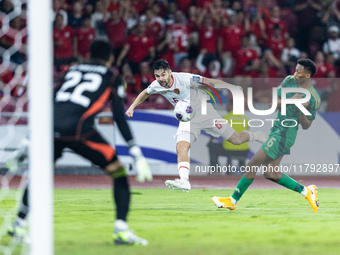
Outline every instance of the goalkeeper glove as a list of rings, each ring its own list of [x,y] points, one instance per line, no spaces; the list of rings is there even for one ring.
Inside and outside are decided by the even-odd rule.
[[[135,145],[134,145],[130,147],[129,152],[131,156],[132,156],[134,160],[134,164],[137,172],[136,180],[140,182],[144,182],[145,180],[152,181],[152,174],[150,170],[149,166],[144,156],[143,155],[141,150],[139,146]]]

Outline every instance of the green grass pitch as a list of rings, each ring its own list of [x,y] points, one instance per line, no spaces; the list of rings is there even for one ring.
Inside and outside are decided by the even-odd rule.
[[[135,230],[136,234],[148,240],[150,245],[146,247],[136,246],[114,246],[111,238],[114,217],[111,190],[104,189],[92,190],[57,190],[55,192],[54,216],[55,228],[55,255],[95,255],[117,254],[162,255],[239,254],[263,255],[268,254],[323,254],[339,254],[340,240],[340,205],[339,201],[340,189],[319,189],[320,213],[314,213],[308,203],[300,194],[284,189],[250,189],[245,193],[236,210],[232,211],[216,208],[211,199],[213,195],[222,196],[230,195],[233,190],[216,190],[194,189],[187,193],[165,189],[132,189],[132,202],[129,217],[129,224],[131,229]],[[1,209],[11,205],[14,201],[2,201]],[[10,237],[2,237],[1,246],[9,242]],[[19,254],[18,249],[13,254]]]

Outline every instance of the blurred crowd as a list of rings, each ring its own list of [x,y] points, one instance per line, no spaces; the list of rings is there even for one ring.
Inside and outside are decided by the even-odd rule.
[[[195,73],[210,78],[228,78],[230,82],[245,87],[253,86],[253,100],[259,104],[268,104],[272,99],[272,87],[277,87],[285,76],[293,74],[297,59],[310,57],[316,64],[318,71],[313,80],[313,84],[319,92],[323,102],[321,111],[340,111],[340,88],[338,80],[340,73],[340,0],[52,0],[54,15],[53,39],[54,47],[54,77],[57,81],[72,64],[86,60],[89,46],[93,38],[103,38],[111,43],[115,57],[114,68],[123,76],[127,85],[127,104],[154,80],[152,69],[152,62],[160,57],[166,59],[174,71]],[[10,0],[2,0],[0,4],[0,20],[1,30],[0,45],[2,68],[0,78],[2,84],[8,83],[15,75],[14,68],[26,62],[26,3],[21,6],[21,15],[9,19],[9,27],[5,27],[8,18],[15,8],[14,3]],[[160,97],[154,97],[144,107],[153,108],[169,108],[169,104]],[[23,71],[20,84],[12,93],[20,95],[25,88]]]

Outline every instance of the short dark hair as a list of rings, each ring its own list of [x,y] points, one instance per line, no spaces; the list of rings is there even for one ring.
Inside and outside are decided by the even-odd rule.
[[[317,69],[315,64],[312,60],[308,59],[299,59],[297,62],[297,64],[299,64],[304,67],[304,69],[308,71],[309,73],[310,71],[311,77],[316,73]]]
[[[93,40],[90,46],[90,58],[93,59],[98,59],[102,60],[107,61],[109,60],[111,53],[112,55],[112,50],[110,45],[107,41],[100,39],[96,39],[94,40]]]
[[[158,59],[160,60],[155,61],[153,65],[153,69],[154,71],[157,70],[162,70],[160,69],[168,70],[170,69],[170,65],[169,64],[166,60],[162,59]]]

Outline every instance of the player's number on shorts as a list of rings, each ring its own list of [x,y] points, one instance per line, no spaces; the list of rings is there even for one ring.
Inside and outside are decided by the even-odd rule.
[[[215,127],[219,129],[221,129],[223,126],[221,124],[217,123],[215,123]]]
[[[269,151],[269,148],[273,146],[274,142],[276,142],[276,139],[273,137],[268,141],[267,146],[266,148],[265,146],[265,150]]]
[[[97,90],[100,86],[102,82],[102,75],[95,73],[88,73],[84,74],[78,71],[70,71],[65,77],[66,83],[65,81],[58,92],[57,91],[56,100],[58,102],[62,102],[69,101],[73,103],[78,104],[84,107],[88,107],[91,102],[89,98],[83,95],[85,91],[93,92]],[[72,91],[66,91],[69,89],[75,87]]]

